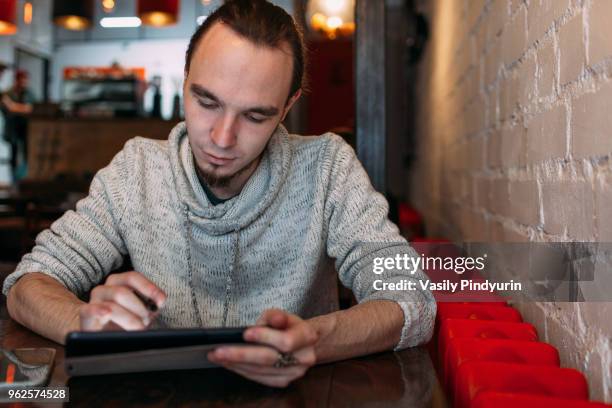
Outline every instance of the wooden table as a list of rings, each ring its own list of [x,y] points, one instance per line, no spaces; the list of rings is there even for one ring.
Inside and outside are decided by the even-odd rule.
[[[56,361],[49,386],[69,385],[70,401],[66,406],[85,407],[134,407],[200,406],[281,407],[446,407],[446,402],[427,351],[422,348],[415,348],[396,353],[391,352],[312,367],[305,376],[285,389],[268,388],[247,380],[223,369],[185,370],[68,378],[63,369],[64,359],[63,347],[34,333],[11,320],[6,311],[6,298],[0,297],[0,345],[6,349],[25,347],[52,347],[57,350]],[[45,408],[53,404],[39,404]]]

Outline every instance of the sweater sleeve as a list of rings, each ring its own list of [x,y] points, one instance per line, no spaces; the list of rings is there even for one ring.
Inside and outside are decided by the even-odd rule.
[[[351,289],[359,303],[374,300],[389,300],[396,301],[403,311],[405,321],[396,350],[425,343],[432,337],[436,311],[436,303],[430,291],[422,288],[419,282],[427,279],[421,270],[414,271],[403,267],[386,268],[382,274],[374,273],[375,260],[383,258],[414,257],[419,256],[400,234],[398,228],[388,218],[388,204],[385,198],[374,189],[363,167],[357,158],[353,149],[337,136],[332,136],[324,159],[324,166],[329,172],[329,187],[325,207],[325,216],[328,223],[328,233],[327,250],[329,256],[335,259],[335,266],[342,284]],[[398,290],[382,290],[381,285],[383,283],[412,283],[412,289]]]
[[[123,257],[127,252],[122,237],[120,225],[125,205],[126,162],[124,149],[115,156],[111,163],[96,174],[91,184],[88,196],[77,203],[75,211],[70,210],[37,236],[32,252],[24,256],[14,272],[5,279],[2,292],[7,296],[10,289],[20,277],[31,272],[39,272],[54,278],[80,298],[93,287],[97,285],[113,270],[122,265]]]

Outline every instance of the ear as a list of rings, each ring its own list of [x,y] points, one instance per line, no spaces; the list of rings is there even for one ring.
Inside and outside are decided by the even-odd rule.
[[[302,89],[300,87],[289,99],[285,107],[283,115],[281,119],[282,123],[285,119],[288,113],[297,100],[301,97],[302,93]]]

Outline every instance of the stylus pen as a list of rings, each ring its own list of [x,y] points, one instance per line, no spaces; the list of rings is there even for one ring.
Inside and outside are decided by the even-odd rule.
[[[150,312],[157,312],[158,308],[155,302],[151,299],[143,295],[139,292],[135,290],[133,290],[133,292],[145,306]]]

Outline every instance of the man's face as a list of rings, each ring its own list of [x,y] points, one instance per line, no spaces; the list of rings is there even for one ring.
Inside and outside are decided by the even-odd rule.
[[[222,23],[215,23],[201,40],[192,58],[189,73],[186,77],[184,87],[184,98],[185,118],[189,139],[200,174],[211,187],[227,185],[238,176],[252,171],[258,165],[258,160],[271,136],[297,98],[292,98],[287,102],[292,76],[292,55],[288,45],[282,49],[257,46],[236,34]]]
[[[24,89],[28,87],[29,81],[29,77],[26,75],[22,75],[17,77],[16,84],[19,89]]]

